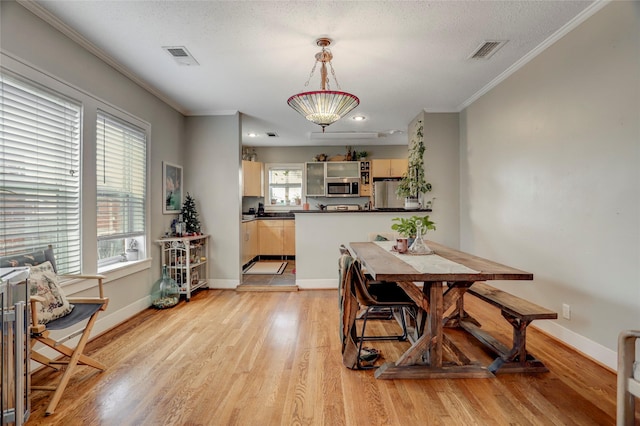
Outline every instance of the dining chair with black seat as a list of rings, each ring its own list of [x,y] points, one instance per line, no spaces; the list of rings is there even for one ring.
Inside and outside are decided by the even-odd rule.
[[[371,367],[365,366],[361,363],[363,342],[368,341],[377,341],[394,340],[403,341],[407,339],[408,335],[406,320],[406,314],[416,318],[417,306],[395,282],[371,281],[367,279],[360,263],[357,259],[353,259],[349,253],[341,247],[341,290],[342,298],[352,295],[360,308],[364,308],[364,312],[360,318],[363,322],[359,334],[355,326],[356,316],[346,320],[352,322],[352,329],[356,334],[354,340],[357,344],[357,351],[356,362],[353,368],[362,369]],[[382,309],[389,310],[397,312],[402,330],[402,334],[382,335],[366,335],[366,327],[370,314]]]

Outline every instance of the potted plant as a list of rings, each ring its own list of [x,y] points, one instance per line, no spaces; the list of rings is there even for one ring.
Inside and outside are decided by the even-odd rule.
[[[138,250],[137,246],[138,242],[134,239],[129,240],[129,247],[126,251],[126,252],[125,256],[127,261],[134,261],[138,260]]]
[[[400,197],[405,198],[405,209],[418,209],[420,206],[420,196],[423,194],[432,190],[432,185],[425,180],[424,159],[424,153],[426,149],[424,144],[423,129],[422,121],[418,121],[415,138],[411,140],[411,145],[409,150],[408,167],[407,173],[404,174],[397,188],[396,194]]]
[[[436,230],[435,224],[427,215],[423,217],[413,216],[409,219],[400,217],[391,220],[396,222],[390,228],[409,239],[409,247],[408,251],[413,254],[432,254],[433,252],[426,244],[423,239],[428,230]]]
[[[436,228],[434,222],[430,220],[429,215],[422,217],[413,215],[411,218],[397,217],[392,219],[392,221],[397,223],[392,224],[391,229],[397,232],[401,235],[407,238],[415,238],[418,232],[419,227],[423,236],[429,230],[435,230]]]

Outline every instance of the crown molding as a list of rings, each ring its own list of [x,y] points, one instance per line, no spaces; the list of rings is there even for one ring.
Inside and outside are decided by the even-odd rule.
[[[526,55],[512,65],[486,85],[464,102],[457,107],[457,112],[460,112],[505,80],[532,60],[545,50],[592,16],[606,5],[612,0],[597,0],[586,8],[579,14],[540,44]]]
[[[101,49],[92,43],[75,30],[63,22],[46,9],[34,1],[30,0],[16,0],[16,2],[66,36],[86,50],[91,53],[123,75],[180,113],[186,116],[185,109],[156,88],[117,61]]]

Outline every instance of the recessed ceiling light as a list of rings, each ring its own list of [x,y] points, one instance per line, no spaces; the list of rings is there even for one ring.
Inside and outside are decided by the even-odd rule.
[[[355,121],[362,121],[366,120],[366,117],[361,115],[358,115],[351,118]]]
[[[257,133],[249,133],[247,134],[248,136],[254,138],[252,137],[257,137]]]

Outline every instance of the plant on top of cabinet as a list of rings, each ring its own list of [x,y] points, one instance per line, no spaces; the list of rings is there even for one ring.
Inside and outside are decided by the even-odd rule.
[[[432,190],[432,185],[425,180],[424,159],[424,153],[426,149],[424,142],[422,120],[416,123],[417,128],[416,130],[415,139],[412,139],[409,154],[409,161],[407,173],[404,174],[396,191],[397,195],[405,198],[405,208],[411,209],[415,209],[419,208],[419,200],[421,195]]]

